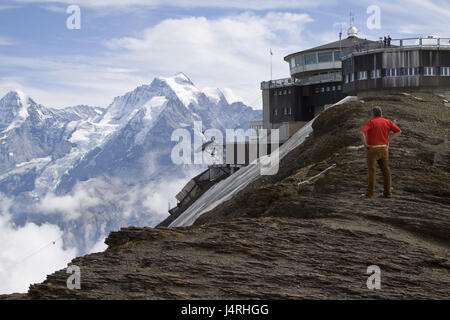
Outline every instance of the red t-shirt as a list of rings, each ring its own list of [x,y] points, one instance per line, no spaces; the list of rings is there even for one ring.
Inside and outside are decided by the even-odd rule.
[[[392,121],[381,117],[374,117],[366,122],[366,123],[361,130],[362,134],[367,132],[367,145],[388,145],[388,139],[390,131],[392,131],[395,133],[401,131],[399,127],[395,125]]]

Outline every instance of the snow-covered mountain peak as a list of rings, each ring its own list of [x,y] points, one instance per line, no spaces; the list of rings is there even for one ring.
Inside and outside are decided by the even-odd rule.
[[[193,83],[187,75],[182,72],[179,72],[172,77],[177,83],[184,84],[188,83],[189,84],[194,85]]]
[[[115,124],[123,124],[127,122],[132,114],[133,114],[150,100],[155,94],[155,93],[151,86],[147,85],[142,85],[131,91],[122,96],[116,97],[111,104],[107,109],[101,121],[102,123]]]
[[[20,122],[25,120],[29,116],[28,111],[28,107],[31,105],[35,105],[36,103],[24,93],[19,90],[15,90],[7,93],[0,101],[0,129],[6,128],[10,129]]]
[[[213,87],[207,87],[202,90],[202,91],[207,97],[210,102],[217,104],[222,102],[226,104],[228,104],[228,103],[225,96],[219,88]]]
[[[192,82],[184,73],[179,73],[171,77],[158,77],[157,79],[166,83],[170,88],[177,96],[183,104],[187,107],[192,104],[198,105],[199,101],[199,97],[202,93]]]
[[[4,101],[5,100],[16,105],[20,105],[25,106],[29,104],[30,102],[34,102],[30,97],[20,90],[12,90],[7,93],[0,101]]]

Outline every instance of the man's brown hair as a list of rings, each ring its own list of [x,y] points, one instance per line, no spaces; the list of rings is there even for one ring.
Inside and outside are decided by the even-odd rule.
[[[372,109],[372,113],[374,117],[381,117],[382,115],[382,111],[381,107],[377,106]]]

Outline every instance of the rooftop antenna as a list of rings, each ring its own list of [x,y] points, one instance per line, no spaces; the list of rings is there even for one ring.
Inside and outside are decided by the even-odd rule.
[[[353,27],[354,25],[354,16],[353,12],[350,11],[350,27]]]
[[[350,12],[350,26],[348,30],[348,36],[351,37],[357,37],[358,30],[354,25],[354,16],[353,12]]]

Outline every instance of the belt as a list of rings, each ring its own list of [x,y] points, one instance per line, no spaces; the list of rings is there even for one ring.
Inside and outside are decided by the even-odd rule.
[[[372,148],[376,148],[387,147],[387,145],[370,145],[367,147]]]

